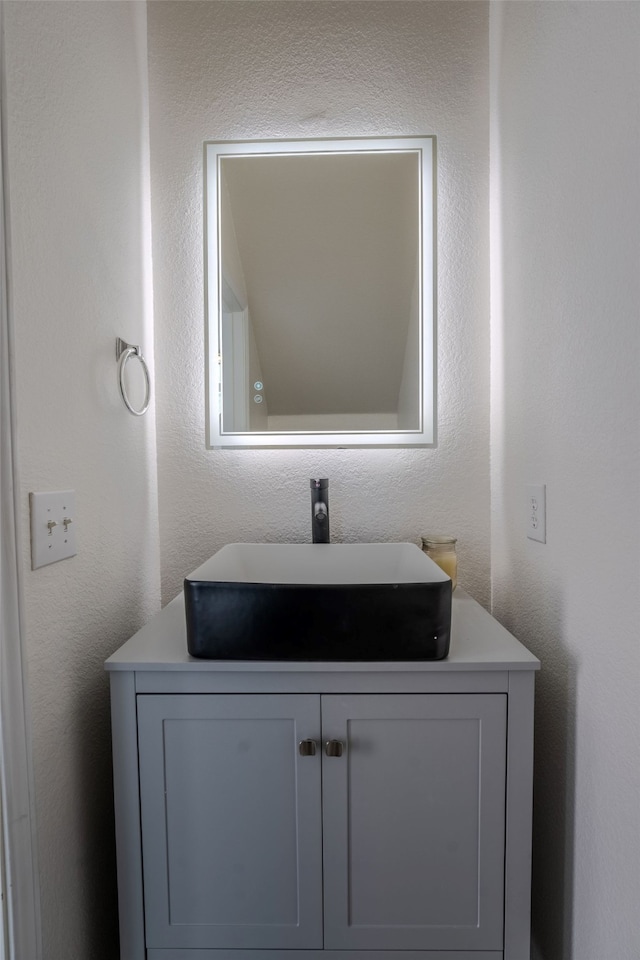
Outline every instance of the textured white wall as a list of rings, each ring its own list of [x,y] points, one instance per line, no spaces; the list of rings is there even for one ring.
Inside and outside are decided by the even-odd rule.
[[[153,365],[149,270],[148,129],[146,86],[146,13],[144,3],[5,3],[9,207],[12,248],[10,272],[15,341],[19,471],[21,476],[24,603],[32,725],[45,960],[114,960],[117,938],[107,682],[102,661],[160,607],[154,414],[135,419],[124,408],[116,387],[115,339],[118,334],[140,345]],[[31,572],[29,564],[28,491],[76,489],[78,557]]]
[[[640,5],[623,3],[515,3],[492,6],[492,353],[493,357],[492,414],[493,597],[495,614],[542,659],[537,706],[533,918],[536,959],[551,960],[636,960],[640,955],[638,895],[640,888],[640,647],[637,636],[640,619],[640,393],[637,386],[640,367],[640,178],[639,173]],[[525,483],[547,483],[547,544],[543,545],[524,538]]]
[[[488,116],[488,4],[483,2],[432,3],[392,2],[281,3],[274,2],[151,2],[148,12],[150,84],[154,278],[158,395],[157,410],[163,599],[168,600],[180,590],[183,576],[227,542],[242,540],[310,540],[309,477],[329,476],[332,536],[336,540],[417,540],[423,532],[451,532],[459,537],[461,582],[482,602],[489,602]],[[432,134],[438,135],[438,372],[439,436],[436,450],[211,451],[204,448],[203,140],[212,139]]]

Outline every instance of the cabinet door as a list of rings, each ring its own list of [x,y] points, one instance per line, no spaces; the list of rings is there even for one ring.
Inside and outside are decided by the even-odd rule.
[[[323,756],[323,800],[325,949],[410,950],[501,950],[503,939],[503,884],[506,730],[506,695],[421,695],[327,696],[322,699],[323,740],[337,739],[345,745],[342,756]]]
[[[220,948],[317,948],[322,946],[321,835],[320,793],[321,755],[300,756],[298,741],[319,736],[320,712],[318,696],[170,695],[139,695],[138,703],[141,815],[147,947]]]

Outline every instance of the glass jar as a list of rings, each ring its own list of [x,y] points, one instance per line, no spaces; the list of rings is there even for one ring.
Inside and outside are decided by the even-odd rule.
[[[456,538],[445,536],[434,536],[422,536],[422,550],[452,579],[452,589],[455,589],[457,582],[457,569]]]

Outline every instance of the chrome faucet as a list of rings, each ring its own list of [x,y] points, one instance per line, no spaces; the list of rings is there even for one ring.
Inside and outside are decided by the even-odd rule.
[[[328,479],[310,479],[311,495],[312,523],[312,543],[330,543],[329,516]]]

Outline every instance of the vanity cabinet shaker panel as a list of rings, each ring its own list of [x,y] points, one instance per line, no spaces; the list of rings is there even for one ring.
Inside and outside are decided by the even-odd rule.
[[[319,698],[306,696],[243,696],[154,695],[138,697],[140,792],[147,947],[322,947],[320,757],[301,757],[297,743],[319,731]]]
[[[323,794],[325,949],[497,950],[502,948],[506,726],[506,695],[432,695],[326,696],[322,698],[323,738],[344,744],[342,757],[323,756]]]

